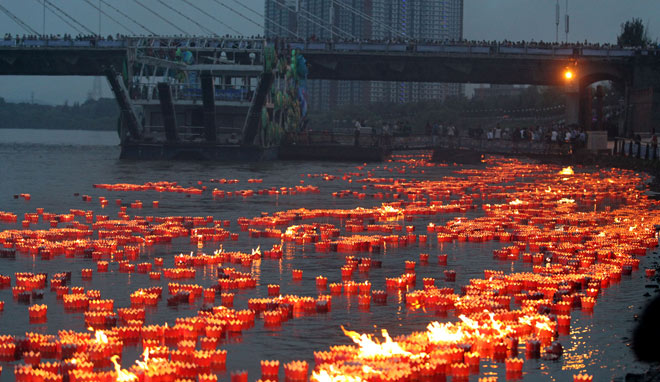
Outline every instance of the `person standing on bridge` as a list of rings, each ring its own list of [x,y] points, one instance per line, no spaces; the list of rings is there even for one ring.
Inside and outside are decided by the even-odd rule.
[[[356,120],[355,121],[354,127],[355,125],[354,134],[354,146],[358,147],[359,145],[360,131],[361,125],[360,121]]]

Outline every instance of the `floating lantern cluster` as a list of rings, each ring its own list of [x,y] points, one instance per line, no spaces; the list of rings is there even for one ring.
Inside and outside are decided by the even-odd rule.
[[[146,191],[153,190],[159,192],[181,193],[190,194],[202,194],[203,189],[190,187],[186,188],[179,185],[175,182],[170,182],[162,181],[160,182],[149,182],[141,185],[124,183],[120,184],[94,184],[93,187],[110,191],[121,191],[125,192],[130,191]]]
[[[520,378],[527,358],[559,359],[563,349],[557,338],[570,330],[572,312],[597,313],[600,293],[640,267],[639,257],[658,244],[655,234],[657,202],[649,200],[638,186],[641,178],[630,172],[615,170],[585,172],[499,159],[486,161],[487,169],[465,169],[443,180],[379,178],[363,166],[340,177],[328,174],[306,174],[310,178],[359,184],[360,190],[342,190],[332,196],[365,198],[370,188],[375,198],[389,198],[392,202],[369,208],[335,209],[295,209],[237,219],[238,227],[252,239],[281,239],[269,250],[181,254],[165,259],[142,256],[149,246],[169,243],[183,237],[194,247],[238,239],[238,233],[228,231],[232,223],[209,216],[131,216],[128,211],[143,208],[139,199],[124,206],[119,198],[116,218],[81,209],[58,215],[40,209],[24,214],[22,228],[0,231],[0,257],[27,256],[53,261],[60,257],[94,260],[97,273],[123,272],[154,280],[167,279],[167,306],[202,305],[195,316],[177,318],[174,325],[145,325],[148,312],[162,300],[163,285],[130,292],[130,306],[118,307],[112,299],[102,298],[100,291],[71,286],[71,272],[49,276],[42,273],[15,273],[12,294],[17,302],[28,304],[30,322],[45,322],[48,306],[36,303],[49,287],[68,313],[79,312],[93,332],[60,331],[56,337],[28,332],[25,337],[0,336],[0,360],[23,359],[14,369],[15,380],[126,381],[165,381],[180,378],[215,381],[215,372],[226,368],[227,351],[217,349],[222,340],[239,336],[261,319],[266,328],[276,328],[293,319],[332,311],[332,298],[355,298],[359,310],[377,309],[392,295],[400,295],[412,314],[419,309],[457,318],[449,323],[430,322],[425,330],[392,339],[384,329],[380,338],[343,329],[355,346],[342,345],[314,353],[313,381],[381,381],[431,380],[448,376],[460,381],[478,373],[481,359],[503,363],[507,378]],[[499,242],[503,245],[492,254],[499,261],[522,261],[529,271],[508,273],[484,269],[484,277],[471,279],[457,291],[440,284],[457,282],[456,270],[440,268],[436,277],[424,277],[417,290],[417,271],[429,265],[430,250],[400,262],[400,277],[370,278],[370,271],[383,265],[376,255],[386,248],[415,245],[428,246],[427,240],[440,248],[447,243]],[[257,274],[260,259],[282,259],[285,246],[312,247],[315,251],[346,253],[345,263],[314,278],[317,297],[281,294],[280,285]],[[97,184],[95,188],[110,191],[148,191],[202,194],[207,188],[182,187],[171,181],[142,184]],[[312,369],[305,360],[282,363],[286,381],[306,381]],[[125,345],[138,343],[144,348],[142,359],[126,370],[118,364]],[[408,157],[397,157],[400,167],[386,167],[386,171],[417,173],[434,164]],[[256,194],[287,195],[321,192],[314,185],[259,189]],[[278,380],[280,361],[261,361],[261,380]],[[303,278],[303,259],[286,257],[286,261],[301,261],[291,268],[291,280],[306,286],[309,278]],[[247,298],[247,310],[239,307],[246,302],[236,295],[256,292],[259,279],[268,297]],[[212,191],[214,197],[255,195],[254,190]],[[0,222],[17,224],[17,215],[0,211]],[[189,281],[210,275],[216,280],[209,287]],[[247,381],[246,371],[233,371],[230,380]],[[92,266],[79,271],[82,280],[94,278]],[[12,287],[11,276],[0,276],[0,287]],[[448,266],[448,254],[438,254],[437,266]],[[590,381],[592,377],[579,373],[573,380]],[[469,213],[455,217],[436,219],[436,215]],[[210,180],[222,184],[235,184],[238,180]],[[28,229],[38,224],[50,225],[50,229]],[[645,269],[646,277],[654,277],[654,269]],[[109,202],[102,196],[100,202],[104,208]]]

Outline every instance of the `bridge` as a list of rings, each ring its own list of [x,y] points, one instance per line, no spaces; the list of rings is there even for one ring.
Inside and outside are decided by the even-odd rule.
[[[591,125],[591,96],[587,90],[589,85],[604,80],[612,81],[625,91],[626,127],[622,134],[631,131],[650,131],[654,127],[660,126],[660,49],[629,49],[618,47],[574,46],[569,47],[555,46],[492,44],[434,44],[419,42],[406,43],[294,42],[289,47],[303,51],[310,68],[308,77],[319,79],[467,83],[520,84],[557,86],[563,88],[567,96],[565,121],[569,124]],[[565,78],[568,72],[572,78]]]
[[[498,45],[435,44],[419,42],[400,43],[356,42],[292,42],[286,43],[286,48],[301,51],[309,65],[309,79],[438,82],[547,85],[563,87],[568,95],[566,122],[581,123],[586,119],[586,86],[602,80],[618,82],[626,89],[629,98],[625,101],[637,108],[630,111],[629,122],[635,130],[649,130],[660,123],[660,50],[585,47],[519,46]],[[124,62],[130,62],[129,69],[139,70],[138,66],[177,66],[172,62],[143,54],[147,49],[156,50],[165,48],[154,44],[160,41],[172,41],[171,37],[132,37],[112,41],[12,40],[0,41],[0,75],[77,75],[90,76],[107,75],[107,68],[121,69]],[[214,70],[208,65],[220,59],[222,54],[236,54],[239,46],[218,38],[176,38],[176,47],[194,51],[214,52],[207,63],[186,67],[188,71],[208,72]],[[259,55],[267,42],[242,51],[244,63],[250,54]],[[253,60],[251,71],[259,71],[261,62]],[[563,74],[570,70],[574,76],[568,81]],[[240,72],[248,69],[242,64],[235,68]],[[230,68],[225,64],[222,71]]]

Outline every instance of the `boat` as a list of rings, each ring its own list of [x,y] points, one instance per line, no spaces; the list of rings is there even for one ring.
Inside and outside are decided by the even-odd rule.
[[[127,40],[128,58],[124,68],[107,68],[107,78],[120,106],[121,114],[118,124],[122,159],[161,160],[263,161],[276,159],[279,151],[279,140],[281,124],[289,122],[278,117],[274,107],[272,87],[275,80],[287,75],[278,71],[287,68],[286,63],[279,65],[277,52],[263,38],[135,37]]]

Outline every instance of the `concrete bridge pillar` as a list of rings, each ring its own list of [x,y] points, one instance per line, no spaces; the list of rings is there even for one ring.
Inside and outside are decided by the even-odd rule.
[[[581,99],[579,91],[569,91],[565,93],[566,100],[565,117],[565,125],[580,124],[580,109]]]

